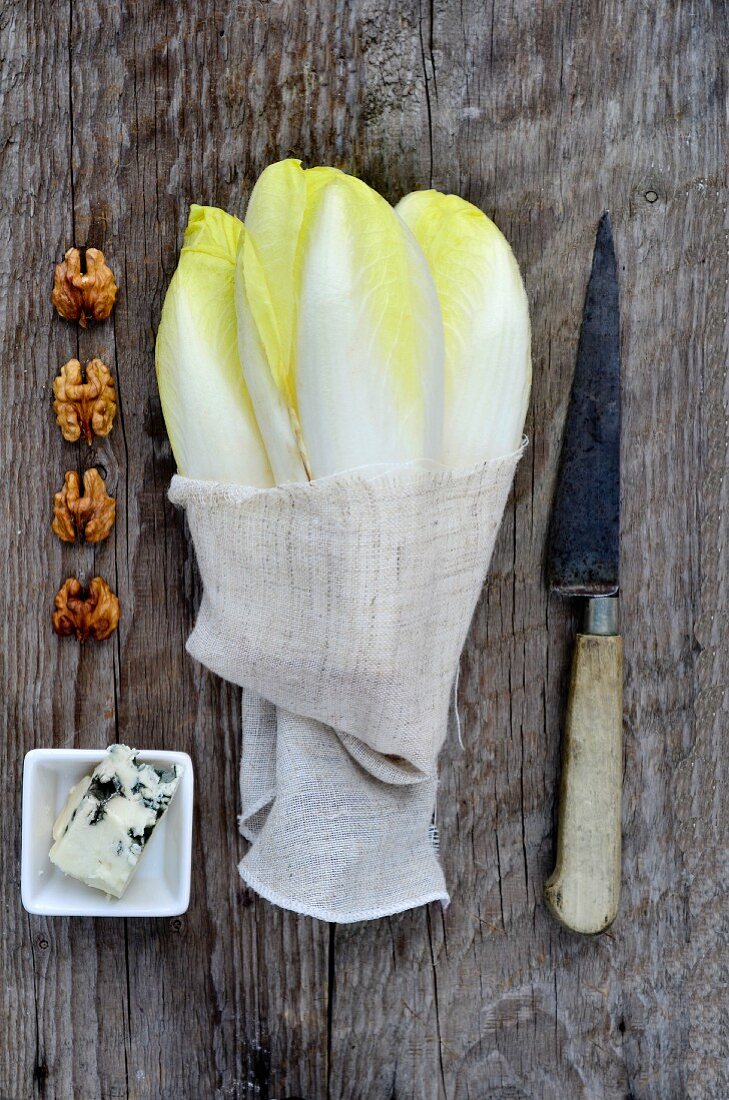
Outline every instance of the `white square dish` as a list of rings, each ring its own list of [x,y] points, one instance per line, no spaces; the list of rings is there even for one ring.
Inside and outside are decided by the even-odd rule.
[[[63,874],[50,860],[48,855],[52,842],[52,827],[72,787],[93,770],[106,754],[105,750],[35,749],[25,755],[23,778],[21,884],[22,903],[27,911],[34,914],[60,916],[166,917],[183,914],[189,906],[192,842],[193,774],[192,762],[187,753],[149,750],[139,751],[139,761],[162,766],[176,764],[184,769],[177,792],[148,842],[133,878],[121,899],[109,898],[99,891]]]

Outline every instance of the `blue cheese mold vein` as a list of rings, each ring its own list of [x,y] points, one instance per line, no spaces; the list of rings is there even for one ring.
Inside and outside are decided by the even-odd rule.
[[[71,789],[66,802],[53,827],[53,842],[49,855],[50,859],[64,873],[115,898],[121,898],[155,829],[168,807],[177,789],[184,769],[175,763],[163,769],[137,760],[137,750],[115,743],[90,776],[85,777]]]

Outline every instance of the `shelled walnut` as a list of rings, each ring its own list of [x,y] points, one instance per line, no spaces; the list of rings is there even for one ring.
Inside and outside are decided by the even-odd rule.
[[[86,594],[81,583],[75,578],[68,578],[55,597],[55,610],[52,617],[53,629],[60,636],[75,636],[79,642],[84,643],[90,638],[100,641],[109,637],[118,626],[120,615],[120,604],[118,599],[104,580],[97,576],[91,580]]]
[[[63,365],[53,384],[54,400],[53,406],[57,422],[65,439],[73,443],[83,435],[90,445],[94,435],[104,437],[110,432],[117,411],[115,386],[109,369],[100,359],[95,358],[86,364],[86,381],[80,363],[77,359],[72,359]]]
[[[52,302],[61,316],[69,320],[77,320],[85,329],[87,319],[104,320],[109,317],[118,293],[118,288],[111,270],[106,263],[103,252],[92,247],[82,250],[71,248],[65,254],[64,261],[55,268]]]
[[[52,530],[64,542],[74,542],[77,534],[89,543],[98,543],[107,538],[115,522],[116,500],[107,493],[105,482],[96,468],[90,468],[83,475],[83,492],[82,496],[79,476],[76,471],[68,471],[65,476],[63,488],[54,496],[54,515]]]

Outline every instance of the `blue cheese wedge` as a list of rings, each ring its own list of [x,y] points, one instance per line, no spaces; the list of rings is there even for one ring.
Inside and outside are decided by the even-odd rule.
[[[87,776],[71,789],[65,805],[54,825],[52,833],[54,842],[49,854],[51,861],[65,873],[118,899],[122,896],[154,831],[176,792],[183,770],[178,764],[162,769],[137,761],[137,751],[115,743],[91,775]]]

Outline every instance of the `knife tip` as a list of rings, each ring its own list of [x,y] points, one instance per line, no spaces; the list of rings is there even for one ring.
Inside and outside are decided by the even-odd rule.
[[[600,219],[597,231],[595,243],[594,260],[604,264],[608,260],[614,264],[614,245],[610,214],[609,210],[605,209]]]

